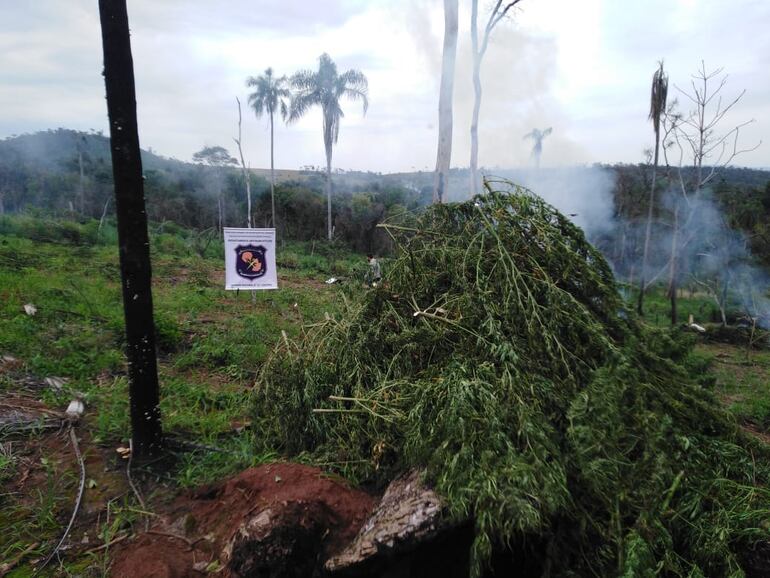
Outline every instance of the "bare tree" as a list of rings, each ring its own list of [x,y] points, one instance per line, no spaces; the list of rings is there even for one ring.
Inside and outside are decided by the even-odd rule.
[[[731,228],[720,213],[718,226],[711,237],[707,239],[708,245],[697,255],[701,262],[701,271],[690,271],[692,281],[711,295],[720,312],[722,326],[727,326],[727,315],[728,293],[733,281],[733,276],[739,273],[740,267],[740,256],[749,255],[742,235]]]
[[[445,26],[442,59],[442,70],[439,103],[439,131],[437,160],[434,180],[433,203],[442,203],[448,183],[451,160],[453,121],[453,93],[458,32],[458,0],[444,0],[444,6]]]
[[[542,152],[542,144],[545,138],[551,134],[552,128],[550,127],[542,131],[536,128],[531,131],[531,132],[524,135],[524,139],[528,138],[533,140],[533,147],[531,155],[535,168],[540,169],[540,160]]]
[[[521,0],[515,0],[505,3],[501,0],[496,0],[490,12],[479,45],[478,16],[478,0],[472,0],[471,31],[473,66],[474,103],[471,125],[471,144],[470,167],[471,191],[475,196],[479,191],[478,166],[478,126],[482,94],[482,89],[480,77],[482,61],[488,47],[489,39],[492,32],[497,25]]]
[[[152,455],[162,446],[162,440],[151,284],[151,269],[141,161],[136,114],[135,87],[127,11],[125,0],[99,0],[104,60],[104,73],[109,121],[119,243],[119,252],[126,333],[126,350],[130,388],[130,406],[133,448],[138,457]]]
[[[723,101],[722,93],[728,78],[721,68],[708,72],[702,60],[700,69],[692,76],[689,91],[676,87],[679,93],[691,103],[692,109],[686,114],[667,114],[664,121],[670,124],[668,131],[673,136],[664,143],[664,157],[669,167],[668,151],[672,150],[677,157],[677,177],[681,197],[674,210],[672,244],[669,268],[669,296],[671,304],[671,324],[677,324],[677,295],[678,279],[681,273],[678,261],[682,250],[694,239],[693,223],[697,223],[698,201],[705,186],[725,167],[741,154],[752,151],[760,146],[761,141],[752,147],[742,149],[739,143],[741,129],[755,121],[753,119],[739,124],[724,132],[719,132],[726,115],[740,102],[745,93],[745,89],[733,98]],[[686,158],[691,159],[694,175],[690,178],[686,177],[683,167]],[[681,209],[685,215],[679,215]]]
[[[233,139],[238,148],[242,171],[243,177],[245,182],[247,201],[247,224],[248,228],[252,228],[251,190],[250,185],[250,173],[245,163],[241,145],[242,137],[242,130],[241,132],[242,120],[241,105],[240,100],[236,97],[238,109],[238,138]],[[274,200],[273,202],[273,212],[274,210]]]
[[[659,159],[661,117],[666,111],[666,107],[668,87],[668,76],[664,73],[663,61],[659,61],[659,66],[653,76],[650,100],[650,110],[648,119],[652,121],[655,137],[652,177],[648,202],[648,210],[643,251],[643,255],[637,307],[638,315],[643,315],[643,304],[646,287],[646,272],[648,264],[649,249],[654,208],[654,201],[657,170]]]

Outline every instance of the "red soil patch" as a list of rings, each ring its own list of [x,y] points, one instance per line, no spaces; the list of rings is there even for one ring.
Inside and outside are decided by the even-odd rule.
[[[277,463],[250,469],[224,482],[194,490],[176,500],[169,513],[146,533],[129,543],[123,543],[115,548],[111,576],[137,578],[161,576],[170,578],[202,574],[209,564],[218,564],[225,569],[219,576],[236,576],[227,566],[230,554],[227,550],[235,540],[241,538],[245,527],[252,528],[268,512],[285,527],[324,529],[319,537],[321,556],[327,557],[351,541],[365,520],[373,505],[373,498],[364,492],[351,488],[342,481],[329,476],[316,468],[292,463]]]

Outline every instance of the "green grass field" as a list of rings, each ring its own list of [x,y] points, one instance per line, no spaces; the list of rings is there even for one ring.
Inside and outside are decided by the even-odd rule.
[[[249,394],[257,371],[283,333],[295,337],[304,325],[336,311],[339,289],[322,282],[331,275],[355,277],[366,264],[362,257],[334,248],[288,243],[279,245],[279,290],[250,293],[225,292],[221,241],[215,239],[205,249],[191,232],[170,229],[167,223],[162,234],[152,227],[153,288],[161,390],[161,410],[165,433],[176,439],[225,451],[181,450],[166,482],[176,487],[207,483],[275,456],[256,453],[249,421]],[[34,392],[49,408],[62,410],[74,396],[82,396],[86,404],[85,422],[78,429],[83,439],[107,452],[127,442],[130,435],[119,266],[115,229],[109,226],[97,235],[95,222],[82,224],[25,217],[0,219],[0,355],[16,358],[12,371],[0,371],[0,400],[20,393],[22,378],[38,380],[54,376],[67,380],[60,391],[47,387]],[[35,543],[30,559],[47,553],[40,545],[57,537],[63,529],[77,484],[76,468],[60,456],[66,440],[53,443],[42,433],[32,434],[41,447],[31,453],[20,451],[21,442],[0,440],[0,482],[10,482],[28,466],[39,478],[31,496],[0,495],[0,561],[9,560]],[[125,524],[139,517],[130,514],[136,504],[126,497],[110,505]],[[101,524],[97,534],[107,540],[117,529]],[[29,575],[21,564],[11,576]],[[37,308],[33,316],[24,312],[27,303]],[[68,571],[76,572],[80,560]]]

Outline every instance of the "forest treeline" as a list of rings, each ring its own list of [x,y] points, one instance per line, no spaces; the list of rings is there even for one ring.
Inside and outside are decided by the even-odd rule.
[[[0,214],[36,211],[40,214],[95,219],[109,218],[113,213],[111,164],[108,138],[94,131],[88,133],[59,129],[0,140]],[[212,167],[162,157],[150,151],[142,151],[148,214],[151,222],[170,222],[199,231],[218,227],[218,199],[221,193],[224,202],[223,221],[224,226],[246,226],[246,199],[242,172],[235,168]],[[388,235],[376,226],[379,222],[409,222],[432,198],[432,173],[407,173],[393,176],[359,172],[338,174],[334,180],[333,219],[335,238],[355,251],[385,254],[392,248]],[[724,168],[709,190],[709,209],[702,218],[709,220],[703,234],[728,234],[730,244],[741,243],[746,251],[766,266],[770,265],[770,171],[752,169]],[[643,164],[602,166],[614,174],[614,225],[591,239],[605,254],[621,277],[632,279],[640,263],[650,184],[650,166]],[[276,209],[280,238],[303,241],[325,238],[325,179],[320,167],[307,167],[301,171],[283,172],[276,186]],[[670,233],[673,205],[666,200],[679,178],[665,174],[657,182],[653,235],[662,256]],[[271,218],[269,179],[252,170],[250,183],[254,200],[252,212],[254,226],[268,226]],[[453,182],[466,183],[466,170],[453,169]],[[693,251],[704,253],[704,247],[693,242]]]
[[[40,214],[99,220],[114,215],[111,162],[108,138],[96,132],[86,133],[60,129],[0,140],[0,215],[35,211]],[[215,167],[164,158],[149,151],[142,151],[145,195],[149,220],[157,223],[172,222],[183,227],[200,230],[218,228],[220,194],[223,201],[223,226],[246,227],[247,202],[242,171],[234,167]],[[335,178],[334,209],[335,238],[355,251],[385,253],[391,249],[390,238],[375,226],[385,220],[402,222],[430,200],[431,193],[374,173],[356,173]],[[276,184],[276,207],[279,238],[303,241],[326,238],[325,178],[320,167],[307,167]],[[252,171],[250,177],[253,197],[252,220],[255,227],[270,226],[270,187],[268,179]]]

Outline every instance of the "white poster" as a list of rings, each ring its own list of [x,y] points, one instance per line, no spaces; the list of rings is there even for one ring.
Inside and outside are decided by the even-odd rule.
[[[275,229],[243,228],[224,228],[225,265],[226,279],[226,290],[251,290],[278,289],[275,250]]]

